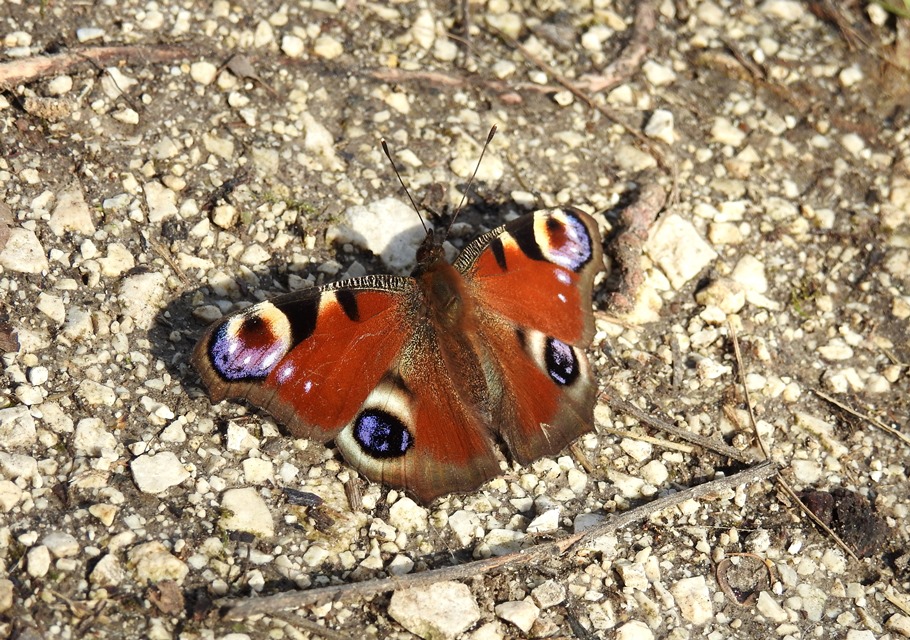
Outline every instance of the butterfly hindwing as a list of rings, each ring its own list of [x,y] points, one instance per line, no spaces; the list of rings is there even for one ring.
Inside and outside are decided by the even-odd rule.
[[[471,243],[454,265],[465,273],[466,283],[480,310],[480,333],[498,372],[498,405],[493,411],[498,430],[514,458],[523,465],[541,456],[554,454],[592,428],[596,385],[585,351],[594,333],[591,300],[594,276],[603,268],[601,237],[593,218],[574,208],[543,210],[519,218]]]

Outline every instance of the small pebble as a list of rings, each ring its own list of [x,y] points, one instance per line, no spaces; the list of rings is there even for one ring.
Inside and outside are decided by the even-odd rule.
[[[281,50],[288,56],[292,58],[298,58],[303,54],[305,47],[302,39],[294,35],[286,35],[282,37],[281,44]]]
[[[519,601],[512,601],[499,604],[494,606],[494,611],[497,616],[502,619],[513,624],[525,633],[529,632],[539,616],[540,609],[531,602],[524,600]]]
[[[267,505],[257,490],[251,487],[226,490],[221,498],[221,508],[223,513],[218,525],[223,529],[231,531],[244,531],[266,539],[274,536],[275,531],[273,518]]]
[[[180,484],[191,476],[174,452],[165,451],[152,455],[147,454],[139,456],[131,462],[130,467],[134,482],[142,492],[154,494],[161,493],[172,487]]]
[[[674,598],[682,616],[686,620],[697,625],[705,624],[713,618],[713,607],[707,583],[703,575],[681,579],[670,587],[670,591]]]
[[[480,618],[480,610],[468,586],[458,582],[438,582],[425,587],[395,591],[392,595],[388,610],[389,615],[411,633],[423,638],[435,638],[441,640],[452,639],[472,627]]]

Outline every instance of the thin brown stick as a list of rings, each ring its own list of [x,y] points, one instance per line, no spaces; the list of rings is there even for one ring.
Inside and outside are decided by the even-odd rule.
[[[681,439],[742,463],[748,464],[756,462],[755,458],[746,452],[741,451],[722,442],[694,433],[648,414],[631,403],[619,398],[615,390],[608,389],[604,393],[608,405],[615,409],[633,416],[645,423],[677,436]]]
[[[732,488],[771,477],[778,471],[773,462],[765,461],[732,476],[717,479],[655,500],[639,507],[611,516],[603,523],[593,528],[552,542],[542,543],[515,553],[456,566],[401,576],[278,594],[272,596],[218,601],[219,606],[226,608],[224,619],[237,620],[256,615],[269,614],[323,602],[357,599],[401,589],[422,587],[442,581],[465,579],[482,574],[513,567],[526,566],[561,555],[577,544],[582,544],[646,519],[656,513],[676,506],[684,502],[723,492]]]
[[[41,78],[66,73],[80,64],[91,63],[102,67],[121,62],[150,64],[174,61],[200,55],[200,51],[180,46],[168,45],[159,46],[122,46],[77,48],[60,54],[19,59],[11,62],[0,63],[0,90],[10,89],[20,84],[28,84]]]
[[[735,327],[732,322],[728,322],[728,328],[734,349],[734,353],[737,364],[737,368],[741,386],[751,424],[756,438],[761,449],[763,455],[766,459],[770,458],[770,453],[759,434],[750,395],[746,381],[746,374],[744,365],[741,354],[739,342]]]
[[[867,422],[900,440],[906,445],[910,446],[910,438],[905,434],[883,423],[877,419],[854,409],[834,398],[818,390],[812,389],[813,393],[819,397],[847,412]]]
[[[641,65],[649,49],[650,34],[655,28],[657,15],[655,3],[650,0],[638,2],[630,39],[620,56],[608,65],[600,74],[582,77],[586,83],[585,87],[588,91],[596,93],[609,89],[622,83],[629,79]]]

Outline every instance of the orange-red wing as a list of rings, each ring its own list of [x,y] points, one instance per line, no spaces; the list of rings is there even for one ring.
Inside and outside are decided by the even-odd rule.
[[[576,209],[555,209],[522,216],[469,245],[455,265],[465,275],[469,288],[479,307],[508,319],[518,326],[532,328],[569,344],[586,345],[593,336],[593,320],[591,299],[594,275],[603,268],[601,238],[595,222],[590,216]]]
[[[355,414],[367,396],[397,358],[410,333],[406,320],[406,292],[411,280],[387,278],[386,282],[398,288],[355,285],[308,290],[260,303],[220,321],[207,330],[194,351],[193,362],[215,401],[227,398],[243,398],[270,413],[295,435],[323,442],[330,440]]]

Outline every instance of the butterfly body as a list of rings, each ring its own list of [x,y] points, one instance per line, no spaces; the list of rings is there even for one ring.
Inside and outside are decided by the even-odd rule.
[[[324,442],[334,439],[346,461],[370,479],[406,489],[424,503],[449,492],[473,490],[500,472],[498,442],[503,442],[513,458],[523,464],[557,452],[592,427],[596,386],[584,351],[593,336],[591,297],[594,276],[602,267],[601,240],[595,221],[581,211],[567,208],[530,213],[476,239],[450,265],[431,230],[417,253],[418,263],[410,277],[367,276],[293,293],[254,305],[220,320],[207,330],[194,351],[193,362],[214,401],[241,397],[271,413],[296,436]]]

